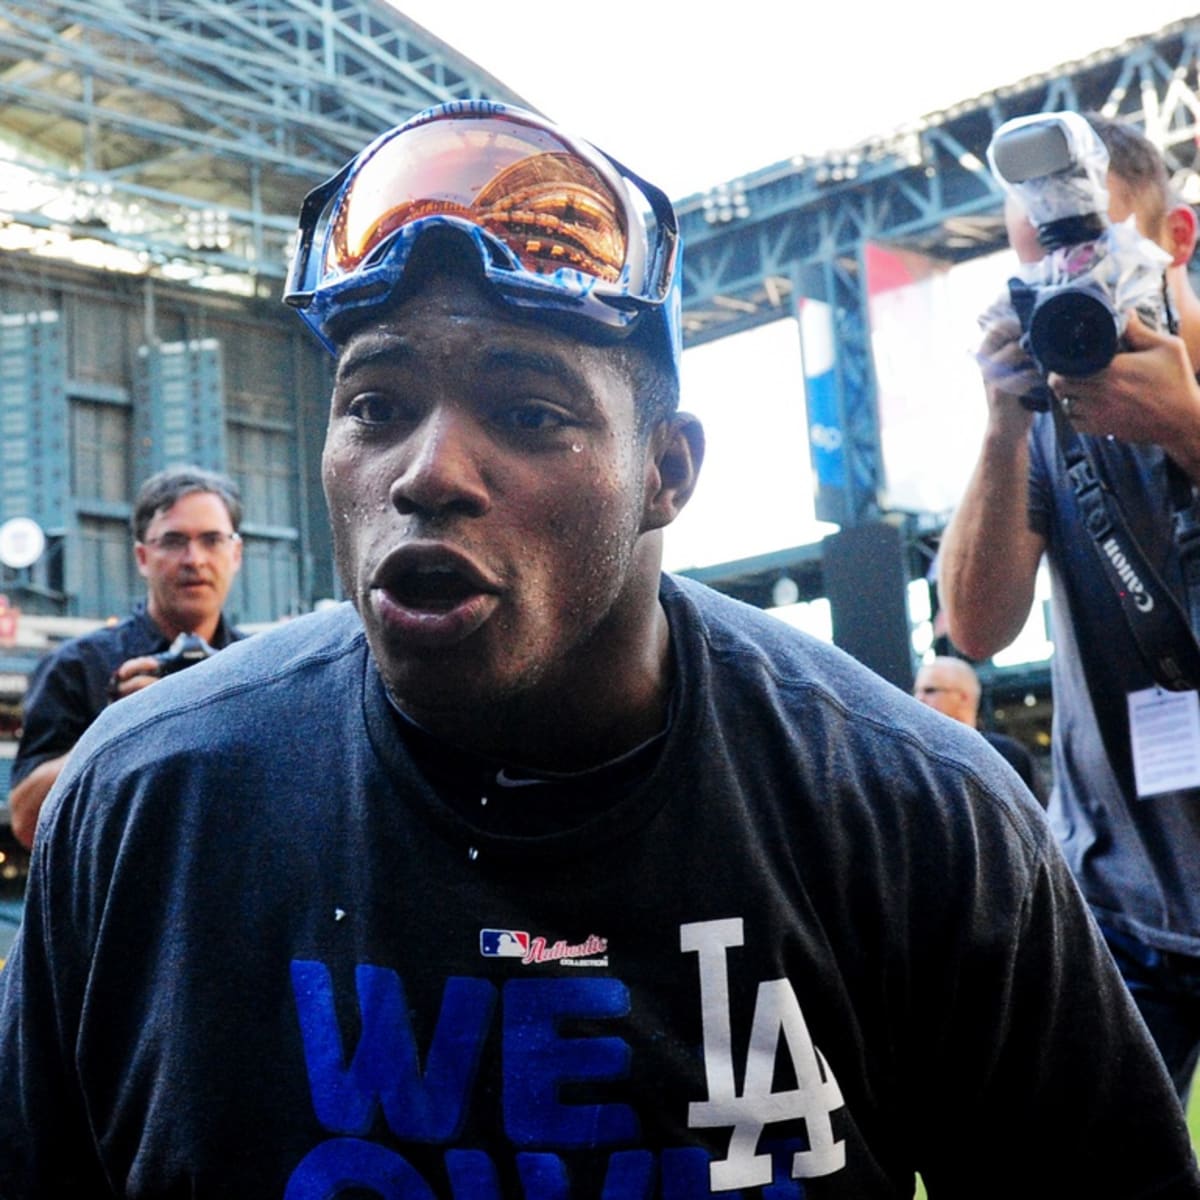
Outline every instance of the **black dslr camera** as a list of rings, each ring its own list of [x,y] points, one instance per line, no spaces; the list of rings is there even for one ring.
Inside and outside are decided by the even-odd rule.
[[[153,656],[157,666],[157,674],[162,677],[172,674],[212,656],[218,652],[199,635],[189,632],[179,634],[166,651]]]
[[[1132,219],[1115,226],[1108,219],[1108,152],[1098,134],[1080,113],[1041,113],[1009,120],[995,132],[987,152],[991,172],[1032,221],[1046,256],[1038,263],[1024,266],[1020,277],[1009,280],[1009,294],[1023,331],[1022,345],[1043,375],[1087,376],[1105,368],[1120,348],[1126,313],[1132,308],[1149,327],[1174,332],[1175,324],[1164,274],[1170,259],[1164,250],[1138,233]],[[1035,410],[1049,409],[1050,391],[1022,397],[1022,403]]]
[[[167,650],[149,657],[155,662],[154,677],[166,677],[209,657],[218,652],[205,639],[192,632],[179,633]],[[107,693],[110,700],[120,699],[122,682],[115,670],[108,680]]]

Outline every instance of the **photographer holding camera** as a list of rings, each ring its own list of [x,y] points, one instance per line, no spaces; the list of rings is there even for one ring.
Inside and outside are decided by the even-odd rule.
[[[225,620],[221,609],[241,562],[241,501],[236,485],[228,477],[190,466],[165,469],[145,480],[135,501],[131,521],[137,567],[147,586],[147,597],[124,620],[69,641],[40,663],[25,698],[22,737],[13,767],[9,803],[13,833],[25,846],[32,846],[38,814],[73,745],[107,705],[211,654],[243,636]]]
[[[1006,220],[1024,279],[1011,284],[1012,304],[1000,302],[984,315],[980,354],[989,414],[981,455],[941,547],[940,590],[954,644],[973,659],[986,659],[1013,640],[1029,615],[1039,561],[1046,554],[1053,580],[1054,788],[1048,812],[1054,831],[1184,1100],[1200,1054],[1200,715],[1195,584],[1196,483],[1200,483],[1200,304],[1186,273],[1198,237],[1195,213],[1173,198],[1162,158],[1150,142],[1128,126],[1092,116],[1045,114],[997,132],[989,158],[1009,192]],[[1098,214],[1086,214],[1065,240],[1039,207],[1065,181],[1085,190],[1099,160]],[[1077,270],[1069,320],[1037,322],[1030,310]],[[1159,294],[1160,328],[1120,291],[1130,275],[1150,275]],[[1109,332],[1087,323],[1088,292],[1113,295],[1119,345],[1103,348]],[[1042,157],[1047,126],[1061,146],[1080,151],[1073,173]],[[1097,287],[1105,249],[1121,268]]]

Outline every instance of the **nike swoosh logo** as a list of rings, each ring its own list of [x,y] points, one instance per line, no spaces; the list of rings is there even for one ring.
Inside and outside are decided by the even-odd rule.
[[[508,788],[539,786],[552,781],[537,779],[514,779],[508,775],[506,769],[503,768],[497,772],[495,779],[498,786]]]

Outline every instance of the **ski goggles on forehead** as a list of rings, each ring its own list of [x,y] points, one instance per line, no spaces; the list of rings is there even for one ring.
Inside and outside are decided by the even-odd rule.
[[[284,296],[331,352],[337,353],[331,323],[387,304],[402,278],[417,240],[430,229],[454,227],[476,244],[486,278],[508,304],[580,317],[622,336],[646,317],[663,322],[676,363],[680,347],[679,241],[675,214],[666,195],[587,143],[572,139],[541,118],[500,104],[475,102],[433,108],[382,136],[305,199],[300,218],[299,238]]]

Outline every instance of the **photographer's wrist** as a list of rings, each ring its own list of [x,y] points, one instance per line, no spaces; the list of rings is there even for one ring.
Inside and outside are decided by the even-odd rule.
[[[989,400],[988,421],[984,435],[990,440],[994,440],[1000,445],[1010,443],[1017,445],[1023,442],[1027,435],[1032,422],[1032,412],[1025,408],[1016,397],[1002,393],[994,393],[989,390]]]

